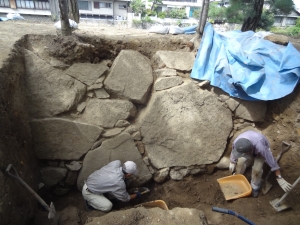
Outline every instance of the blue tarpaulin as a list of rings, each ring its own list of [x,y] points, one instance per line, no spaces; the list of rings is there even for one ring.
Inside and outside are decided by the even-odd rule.
[[[281,98],[291,93],[294,89],[299,81],[300,73],[300,54],[290,42],[287,46],[280,45],[264,39],[252,31],[243,32],[239,31],[232,31],[219,33],[215,31],[210,23],[207,22],[198,52],[192,69],[191,78],[202,80],[209,80],[212,85],[220,88],[226,92],[231,96],[246,100],[272,100]]]

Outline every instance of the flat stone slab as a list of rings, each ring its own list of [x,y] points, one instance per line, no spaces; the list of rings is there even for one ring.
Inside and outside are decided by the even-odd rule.
[[[103,128],[94,125],[75,122],[66,119],[56,118],[48,118],[46,119],[35,119],[30,122],[31,126],[34,144],[34,148],[37,158],[42,159],[49,159],[53,160],[57,159],[64,160],[77,160],[89,150],[100,135],[102,134]]]
[[[110,97],[110,95],[106,92],[104,88],[102,88],[100,89],[94,90],[96,97],[100,99],[106,99]]]
[[[170,210],[164,210],[158,207],[152,208],[136,207],[138,208],[134,208],[113,212],[111,212],[106,215],[99,217],[91,217],[86,225],[110,224],[117,225],[131,224],[138,225],[145,225],[149,224],[154,225],[184,225],[182,224],[190,225],[207,224],[207,220],[205,216],[204,212],[196,209],[184,208],[174,208]]]
[[[173,69],[183,71],[191,71],[194,63],[195,57],[194,53],[190,52],[186,52],[168,51],[157,51],[155,55],[153,57],[154,61],[157,63],[159,68],[168,67],[166,68]]]
[[[48,166],[49,167],[42,167],[40,171],[41,173],[42,178],[46,187],[49,188],[54,186],[54,185],[58,184],[58,182],[65,178],[66,175],[68,170],[65,168],[56,167],[52,167]]]
[[[177,76],[176,70],[172,69],[164,68],[162,69],[158,69],[154,71],[154,74],[158,77],[164,77]]]
[[[153,77],[151,64],[149,59],[143,55],[136,51],[130,50],[122,50],[114,61],[110,73],[104,81],[105,89],[119,96],[127,97],[131,101],[140,104],[145,104],[148,99],[149,92],[153,81]]]
[[[157,79],[154,85],[154,90],[159,91],[171,88],[179,85],[183,83],[183,79],[181,77],[177,76],[173,77],[162,77]]]
[[[152,165],[158,169],[169,167],[210,164],[219,160],[226,147],[228,137],[232,129],[232,118],[230,110],[222,105],[222,102],[218,101],[217,97],[210,92],[199,89],[197,85],[191,82],[187,82],[177,87],[163,91],[157,92],[153,94],[146,110],[143,111],[138,121],[141,127],[140,131],[143,137],[143,142],[147,153]]]
[[[95,83],[97,79],[103,75],[108,69],[108,68],[105,62],[103,62],[98,64],[84,63],[76,63],[74,64],[65,71],[65,75],[66,74],[72,77],[73,77],[78,80],[87,85],[91,85]]]
[[[90,99],[87,103],[87,105],[81,119],[91,124],[94,124],[102,127],[109,128],[114,127],[116,123],[120,120],[126,120],[130,116],[135,116],[137,111],[135,105],[131,103],[131,102],[127,100],[113,99]]]
[[[66,111],[70,110],[73,106],[77,105],[86,93],[86,87],[84,84],[69,76],[64,74],[61,70],[55,68],[28,50],[24,50],[25,54],[25,60],[26,74],[25,78],[26,96],[28,104],[28,109],[31,116],[32,117],[36,118],[53,116]]]
[[[241,118],[247,120],[255,122],[262,122],[264,121],[267,110],[267,102],[265,101],[248,101],[242,100],[238,106],[237,105],[236,111],[235,113],[237,118]]]
[[[114,160],[120,160],[123,164],[127,161],[134,161],[137,165],[139,173],[138,175],[139,177],[137,185],[142,185],[150,180],[152,177],[137,148],[131,136],[126,132],[124,132],[119,135],[113,138],[104,141],[100,147],[95,149],[88,152],[85,157],[83,162],[83,166],[79,174],[77,181],[77,186],[80,192],[84,184],[84,181],[90,174],[104,166],[110,162]]]

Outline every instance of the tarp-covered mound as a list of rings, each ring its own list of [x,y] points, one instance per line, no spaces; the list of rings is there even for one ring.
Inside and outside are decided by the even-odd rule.
[[[212,85],[220,88],[232,96],[247,100],[271,100],[281,98],[291,93],[299,81],[300,71],[300,53],[296,50],[290,42],[287,46],[279,45],[264,39],[252,31],[243,32],[239,31],[233,31],[218,33],[214,30],[211,24],[207,22],[204,33],[192,71],[191,78],[202,80],[209,80]]]

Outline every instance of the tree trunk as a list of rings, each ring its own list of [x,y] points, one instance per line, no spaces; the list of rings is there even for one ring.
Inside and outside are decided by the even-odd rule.
[[[69,18],[73,20],[77,23],[79,23],[79,17],[80,19],[79,12],[78,4],[77,0],[68,0],[69,8]]]
[[[242,32],[248,31],[250,30],[255,31],[257,27],[259,21],[261,17],[262,12],[263,10],[264,0],[255,0],[253,7],[255,14],[254,16],[249,16],[244,22],[242,26]]]
[[[60,15],[61,21],[61,32],[63,36],[68,36],[72,34],[72,32],[69,21],[68,14],[68,0],[59,0]]]
[[[202,3],[201,12],[199,18],[199,23],[197,31],[198,36],[201,37],[203,34],[204,29],[207,19],[209,7],[209,0],[203,0]]]

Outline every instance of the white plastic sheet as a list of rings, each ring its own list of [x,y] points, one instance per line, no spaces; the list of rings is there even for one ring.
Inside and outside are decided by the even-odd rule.
[[[152,26],[148,31],[148,32],[153,33],[163,34],[167,34],[169,31],[169,27],[165,26]]]
[[[184,34],[185,32],[186,31],[178,26],[170,26],[169,31],[170,34]]]
[[[74,29],[78,29],[78,24],[74,21],[70,19],[69,18],[70,27]],[[60,20],[54,24],[55,28],[60,30],[61,28],[61,21]]]
[[[19,13],[8,13],[6,17],[11,20],[24,20],[24,16],[23,18]]]

